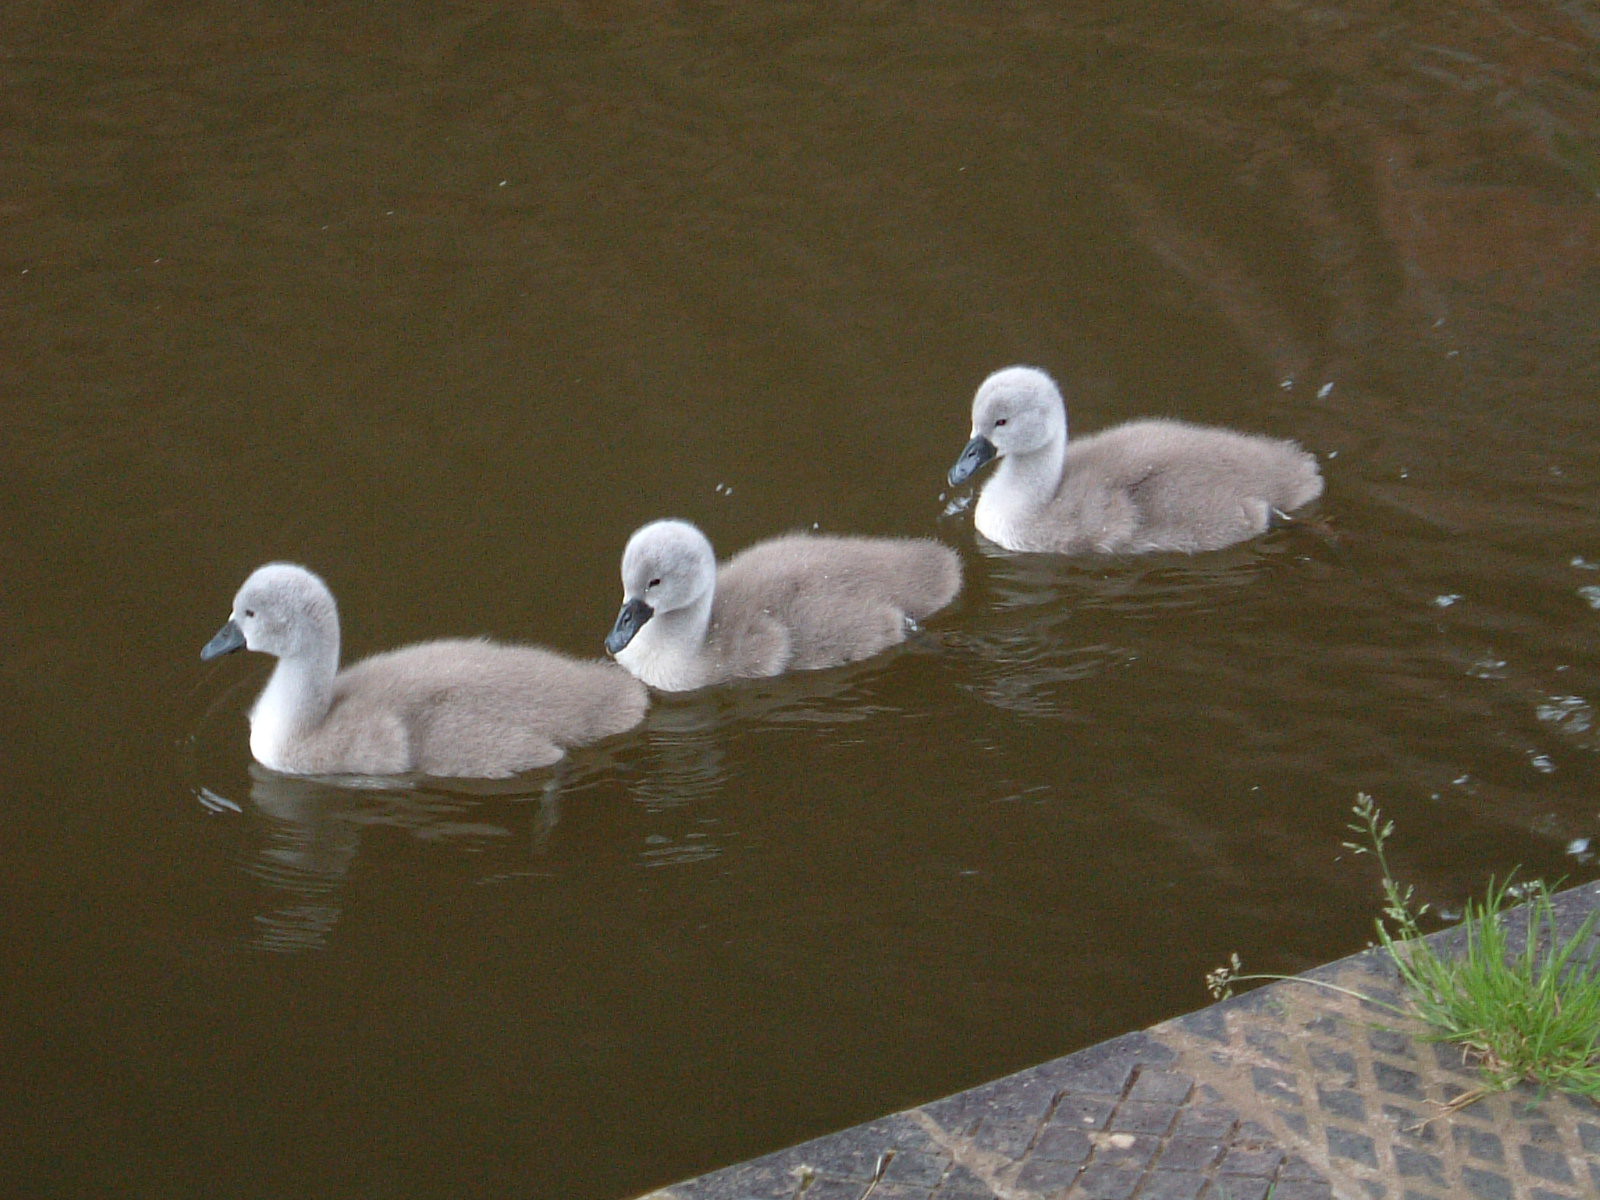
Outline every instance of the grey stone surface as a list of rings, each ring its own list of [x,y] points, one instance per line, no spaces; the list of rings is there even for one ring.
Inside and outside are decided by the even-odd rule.
[[[1388,957],[1371,950],[1309,973],[908,1111],[651,1193],[645,1200],[1261,1200],[1577,1200],[1600,1195],[1600,1108],[1588,1100],[1524,1088],[1485,1097],[1458,1111],[1444,1107],[1473,1088],[1477,1078],[1458,1048],[1428,1043],[1423,1026],[1347,993],[1403,1000]],[[1600,883],[1558,896],[1558,908],[1568,929],[1600,907]]]

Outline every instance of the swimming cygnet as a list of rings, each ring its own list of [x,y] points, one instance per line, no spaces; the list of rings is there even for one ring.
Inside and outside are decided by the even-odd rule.
[[[501,777],[559,761],[566,750],[627,730],[642,722],[648,703],[647,691],[626,672],[604,661],[581,661],[541,648],[496,644],[483,639],[448,639],[415,644],[367,658],[339,672],[340,632],[335,600],[324,582],[304,566],[273,562],[254,571],[236,594],[230,619],[200,653],[205,661],[244,647],[276,656],[279,661],[250,714],[252,755],[264,766],[289,774],[411,774],[487,778]]]
[[[718,568],[711,543],[696,526],[681,520],[659,520],[641,527],[628,541],[621,563],[624,603],[605,646],[619,663],[652,687],[672,691],[689,690],[735,678],[775,676],[786,671],[830,667],[865,658],[903,640],[914,624],[949,603],[961,588],[961,566],[956,552],[934,540],[792,534],[757,543]]]
[[[993,459],[999,459],[993,478],[983,488],[975,509],[975,527],[989,539],[1010,550],[1079,553],[1192,552],[1222,548],[1255,536],[1322,493],[1323,483],[1315,458],[1293,442],[1167,419],[1138,420],[1068,441],[1065,404],[1055,382],[1041,369],[1015,365],[992,373],[979,387],[972,405],[972,437],[948,475],[952,486],[966,480]]]

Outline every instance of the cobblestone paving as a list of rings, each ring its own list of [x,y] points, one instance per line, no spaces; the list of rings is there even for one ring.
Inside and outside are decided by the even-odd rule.
[[[1268,1200],[1592,1200],[1600,1195],[1600,1107],[1587,1100],[1526,1089],[1487,1097],[1450,1114],[1441,1107],[1474,1087],[1477,1076],[1455,1048],[1423,1040],[1424,1027],[1362,1000],[1308,982],[1282,982],[950,1097],[653,1193],[643,1200]],[[1379,999],[1400,1000],[1392,963],[1371,950],[1304,976]],[[1566,928],[1600,906],[1600,884],[1589,884],[1557,898]]]

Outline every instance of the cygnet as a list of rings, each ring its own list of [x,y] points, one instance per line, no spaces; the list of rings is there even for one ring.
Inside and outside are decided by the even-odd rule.
[[[1256,536],[1321,494],[1324,485],[1315,458],[1293,442],[1167,419],[1138,420],[1068,441],[1065,403],[1056,384],[1042,369],[1017,365],[994,372],[980,386],[972,404],[972,436],[948,475],[951,485],[963,483],[992,460],[999,459],[993,476],[984,487],[974,510],[977,531],[1009,550],[1065,553],[1195,552],[1222,548]]]
[[[757,543],[718,568],[710,540],[692,523],[661,519],[636,530],[625,548],[621,570],[625,601],[605,645],[616,660],[650,686],[667,691],[689,690],[736,678],[775,676],[787,671],[830,667],[862,659],[903,641],[917,622],[948,604],[961,588],[961,564],[954,550],[930,539],[918,539],[792,534]]]
[[[633,728],[641,722],[648,706],[648,692],[626,672],[604,661],[581,661],[542,648],[496,644],[483,639],[451,639],[420,643],[369,657],[340,672],[340,629],[334,596],[321,578],[302,566],[273,562],[254,571],[236,594],[230,618],[200,653],[204,661],[243,648],[277,656],[277,665],[250,714],[252,755],[266,767],[289,774],[422,775],[493,778],[555,763],[567,750]]]

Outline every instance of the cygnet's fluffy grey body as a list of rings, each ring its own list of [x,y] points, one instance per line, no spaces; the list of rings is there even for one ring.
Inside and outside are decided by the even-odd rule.
[[[918,539],[792,534],[757,543],[718,568],[711,543],[699,529],[684,520],[660,520],[643,526],[629,539],[622,561],[624,604],[605,646],[618,662],[650,686],[667,691],[691,690],[731,679],[773,676],[787,671],[829,667],[863,659],[904,640],[914,624],[949,603],[961,588],[961,565],[955,551],[931,539]]]
[[[250,714],[252,755],[267,768],[290,774],[422,775],[497,778],[557,762],[568,749],[635,727],[647,711],[648,693],[630,674],[603,660],[581,661],[542,648],[497,644],[481,639],[448,639],[416,644],[369,657],[339,672],[340,634],[336,603],[325,583],[304,566],[274,562],[257,569],[237,592],[230,619],[201,652],[206,660],[244,647],[277,656],[277,666]]]
[[[1294,442],[1165,419],[1138,420],[1068,441],[1065,403],[1052,377],[1035,367],[1013,366],[989,375],[972,401],[972,436],[949,475],[951,484],[963,483],[992,459],[999,459],[976,504],[974,519],[978,532],[1009,550],[1065,553],[1195,552],[1223,548],[1263,533],[1275,521],[1319,496],[1324,485],[1315,458]]]

